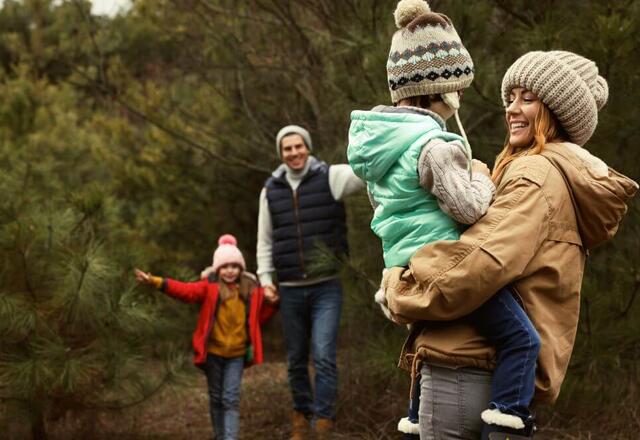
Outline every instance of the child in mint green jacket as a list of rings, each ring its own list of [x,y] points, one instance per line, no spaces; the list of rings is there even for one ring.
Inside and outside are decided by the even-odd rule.
[[[375,210],[371,224],[372,230],[382,241],[385,267],[407,266],[412,255],[424,245],[437,240],[458,240],[462,224],[473,224],[487,212],[495,190],[487,166],[471,159],[471,152],[457,112],[463,91],[473,80],[473,63],[448,17],[430,11],[426,1],[402,0],[394,14],[399,29],[393,36],[387,67],[390,91],[394,106],[378,106],[369,111],[352,111],[349,135],[348,160],[356,175],[366,182],[370,199]],[[505,428],[506,432],[519,433],[532,423],[528,408],[534,393],[535,365],[539,349],[539,335],[509,288],[505,288],[467,317],[496,347],[498,367],[495,371],[490,406],[482,415],[488,431]],[[418,398],[413,397],[408,418],[401,421],[398,428],[409,437],[418,433]],[[447,132],[445,123],[453,115],[462,135]],[[383,303],[384,292],[379,292],[376,299]]]

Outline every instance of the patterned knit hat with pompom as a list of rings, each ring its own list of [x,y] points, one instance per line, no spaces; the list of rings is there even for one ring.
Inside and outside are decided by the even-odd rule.
[[[598,112],[607,102],[609,92],[607,82],[599,73],[597,65],[593,61],[568,51],[533,51],[522,56],[511,65],[505,74],[502,84],[502,99],[506,108],[511,90],[520,87],[534,92],[556,117],[573,143],[582,146],[588,141],[595,131],[598,121]]]
[[[442,94],[468,88],[474,77],[474,66],[470,55],[462,43],[450,19],[445,15],[433,12],[425,0],[400,0],[394,13],[396,25],[399,29],[393,36],[387,64],[388,80],[392,102],[396,103],[402,99],[414,96]]]
[[[216,274],[219,268],[228,264],[236,264],[240,266],[244,272],[246,269],[245,261],[241,252],[237,246],[237,240],[232,234],[223,234],[218,241],[218,246],[213,255],[213,264],[201,273],[201,279],[207,278],[211,274]]]

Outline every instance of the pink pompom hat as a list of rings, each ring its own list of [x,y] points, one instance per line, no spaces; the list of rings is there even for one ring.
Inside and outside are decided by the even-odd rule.
[[[213,264],[202,272],[201,277],[206,278],[209,274],[216,273],[220,267],[230,264],[236,264],[240,266],[243,271],[246,270],[246,266],[244,258],[241,252],[237,246],[237,240],[232,234],[223,234],[218,241],[218,246],[213,255]]]

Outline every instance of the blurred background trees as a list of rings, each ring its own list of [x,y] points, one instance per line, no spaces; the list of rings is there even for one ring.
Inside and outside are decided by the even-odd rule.
[[[183,374],[194,310],[132,286],[131,267],[142,266],[157,273],[193,280],[210,259],[218,236],[226,231],[235,234],[252,270],[254,265],[258,193],[269,173],[278,164],[273,136],[283,124],[295,123],[307,127],[314,137],[315,155],[330,163],[344,162],[350,111],[389,102],[385,65],[392,32],[395,0],[136,0],[128,13],[110,17],[91,15],[88,0],[5,0],[0,10],[0,222],[0,398],[5,407],[31,416],[34,435],[44,435],[47,423],[64,411],[105,406],[128,406],[152,394],[156,387]],[[640,0],[571,1],[431,0],[431,8],[450,16],[476,63],[476,79],[465,95],[461,114],[476,157],[490,164],[503,145],[505,130],[499,90],[503,72],[519,55],[530,50],[569,49],[593,59],[609,82],[611,96],[588,148],[615,168],[637,180],[640,176],[639,126]],[[635,201],[615,240],[590,254],[585,277],[580,332],[557,413],[584,414],[607,407],[637,418],[640,346],[637,296],[640,292],[640,205]],[[348,201],[351,259],[345,263],[346,300],[342,346],[346,364],[343,385],[345,397],[370,395],[374,403],[388,395],[378,392],[404,380],[393,368],[405,331],[386,322],[370,300],[382,266],[379,243],[369,230],[370,208],[363,193]],[[152,375],[139,374],[150,359],[157,366]],[[403,387],[396,397],[404,405]],[[0,416],[2,425],[14,418]],[[269,338],[280,338],[276,328]]]

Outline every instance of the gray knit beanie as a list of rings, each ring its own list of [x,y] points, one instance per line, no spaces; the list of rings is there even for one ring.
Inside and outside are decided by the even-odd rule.
[[[431,11],[427,2],[423,0],[400,0],[394,13],[396,25],[399,29],[393,36],[387,64],[388,80],[392,102],[396,103],[402,99],[414,96],[441,94],[467,88],[472,82],[474,75],[474,67],[470,55],[462,43],[451,21],[447,16]]]
[[[284,137],[292,134],[296,134],[300,135],[303,139],[309,151],[313,151],[313,147],[311,137],[308,131],[302,127],[295,125],[289,125],[280,129],[276,137],[276,147],[278,158],[281,158],[281,142]]]
[[[536,51],[527,53],[514,62],[505,75],[502,82],[502,99],[506,108],[511,90],[518,87],[522,87],[535,93],[555,116],[573,143],[582,146],[588,141],[594,132],[598,121],[598,111],[606,104],[608,97],[608,86],[606,80],[598,74],[598,68],[594,62],[582,56],[566,51]]]

